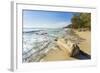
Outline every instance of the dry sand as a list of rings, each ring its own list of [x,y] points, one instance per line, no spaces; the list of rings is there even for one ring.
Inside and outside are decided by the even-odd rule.
[[[69,53],[66,49],[66,48],[61,45],[60,46],[60,41],[62,43],[63,41],[63,45],[66,45],[65,40],[64,42],[63,38],[59,38],[57,42],[56,43],[58,46],[59,44],[59,47],[55,47],[51,48],[51,49],[46,56],[47,57],[42,58],[45,60],[43,61],[55,61],[68,60],[72,60],[73,58],[69,56]]]
[[[52,47],[51,49],[47,54],[42,60],[43,61],[55,61],[68,60],[74,60],[76,59],[71,57],[70,58],[69,53],[64,46],[66,46],[66,42],[65,42],[64,38],[58,38],[58,42],[57,40],[56,43],[59,47]],[[87,52],[85,53],[91,54],[91,32],[89,31],[83,31],[79,32],[75,30],[74,30],[76,33],[77,34],[84,39],[86,39],[79,44],[79,45],[82,51]],[[60,44],[63,43],[63,46]]]
[[[91,33],[92,32],[88,31],[83,32],[85,31],[80,32],[76,31],[76,35],[77,34],[84,39],[86,39],[78,45],[80,46],[80,47],[82,51],[87,52],[85,53],[91,54]]]

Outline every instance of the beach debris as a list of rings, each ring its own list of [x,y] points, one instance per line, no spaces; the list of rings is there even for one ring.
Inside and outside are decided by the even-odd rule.
[[[56,43],[58,44],[57,47],[58,45],[60,49],[63,48],[67,49],[63,51],[67,51],[69,56],[73,56],[78,53],[79,53],[79,49],[80,50],[77,44],[68,39],[67,38],[67,42],[64,42],[63,38],[62,40],[60,40]],[[67,54],[67,53],[66,52],[66,54]]]

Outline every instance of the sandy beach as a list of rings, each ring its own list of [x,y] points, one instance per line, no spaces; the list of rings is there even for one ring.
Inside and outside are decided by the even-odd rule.
[[[63,60],[61,61],[68,60],[76,60],[76,58],[70,57],[69,51],[65,49],[69,48],[67,47],[66,46],[66,42],[65,38],[58,38],[56,42],[55,40],[55,42],[57,46],[51,47],[47,54],[41,61],[45,61],[43,62],[48,61],[60,61]],[[90,55],[91,55],[91,32],[89,31],[82,31],[80,32],[76,30],[74,30],[75,34],[76,34],[82,38],[83,39],[85,39],[83,41],[78,44],[78,46],[79,46],[81,50]]]
[[[82,50],[87,53],[90,54],[91,54],[91,33],[92,32],[88,31],[83,32],[85,31],[81,32],[76,31],[77,34],[84,39],[86,39],[84,41],[79,44],[79,45],[81,49]]]

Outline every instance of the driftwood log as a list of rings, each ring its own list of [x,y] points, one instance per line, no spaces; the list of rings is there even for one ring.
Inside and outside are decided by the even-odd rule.
[[[70,40],[67,40],[67,42],[65,44],[64,41],[58,41],[58,43],[57,43],[60,48],[65,48],[64,52],[65,51],[67,51],[69,56],[73,57],[78,54],[79,54],[80,50],[79,46],[75,43]]]
[[[66,42],[63,38],[62,40],[58,40],[57,43],[57,44],[60,48],[62,50],[65,52],[66,52],[67,55],[71,57],[73,57],[77,59],[91,59],[91,55],[88,54],[81,50],[79,46],[77,44],[70,40],[66,40]]]

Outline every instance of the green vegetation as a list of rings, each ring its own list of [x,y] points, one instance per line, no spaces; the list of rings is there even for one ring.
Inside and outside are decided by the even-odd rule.
[[[87,30],[91,30],[91,13],[76,13],[74,14],[73,15],[73,16],[71,20],[72,24],[71,24],[66,27],[70,28],[82,30],[83,29]]]

